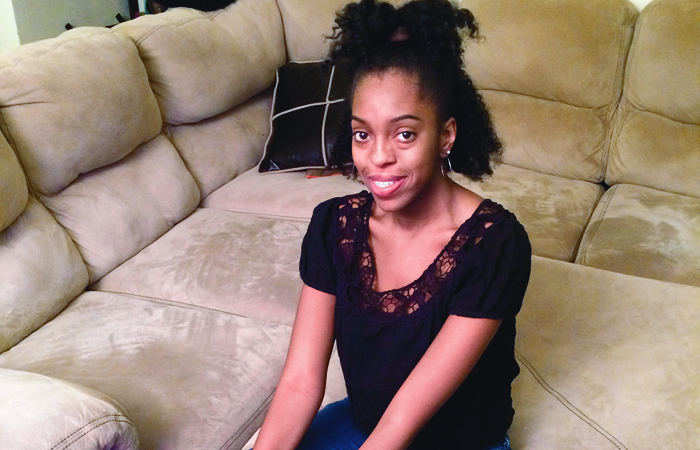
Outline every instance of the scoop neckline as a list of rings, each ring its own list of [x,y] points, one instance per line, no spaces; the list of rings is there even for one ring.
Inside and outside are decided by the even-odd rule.
[[[367,191],[362,191],[368,199],[364,206],[363,216],[363,226],[365,233],[365,239],[363,243],[367,250],[371,267],[371,281],[368,288],[374,295],[384,296],[392,293],[406,290],[416,285],[427,277],[428,272],[434,268],[440,258],[454,243],[463,230],[475,220],[481,215],[481,211],[486,208],[487,203],[493,203],[490,199],[484,198],[479,204],[471,216],[462,223],[453,234],[449,240],[438,253],[433,260],[415,280],[401,287],[381,291],[374,289],[374,284],[377,277],[377,270],[374,252],[369,242],[370,231],[369,228],[369,221],[371,213],[371,208],[375,198]]]

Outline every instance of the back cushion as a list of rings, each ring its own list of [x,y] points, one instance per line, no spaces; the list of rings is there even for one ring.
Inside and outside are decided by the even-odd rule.
[[[516,166],[562,176],[595,182],[603,181],[604,173],[603,163],[609,122],[620,95],[624,64],[638,11],[628,0],[544,0],[532,3],[519,0],[462,0],[456,3],[471,10],[479,23],[483,40],[469,44],[466,51],[466,67],[491,110],[497,130],[506,147],[505,162]],[[323,37],[331,34],[335,11],[348,2],[343,0],[279,0],[290,60],[311,60],[325,58],[329,44]]]
[[[165,130],[196,180],[203,197],[255,165],[260,159],[269,128],[269,114],[271,106],[271,94],[268,89],[274,82],[276,69],[284,64],[286,59],[282,21],[275,0],[240,0],[221,10],[208,13],[186,8],[174,8],[163,14],[145,16],[114,27],[115,32],[128,36],[134,41],[143,60],[166,125]]]
[[[700,3],[696,0],[657,0],[646,7],[641,14],[630,53],[622,100],[618,114],[606,178],[607,184],[631,183],[700,198]]]
[[[126,22],[114,28],[115,32],[129,37],[134,41],[145,64],[152,87],[159,104],[166,124],[194,123],[222,113],[273,85],[276,69],[284,64],[286,58],[281,18],[275,0],[239,0],[224,10],[208,13],[186,8],[174,8],[163,14],[145,16],[133,21]]]
[[[161,235],[195,208],[199,200],[199,191],[174,147],[160,132],[162,121],[156,100],[150,89],[146,72],[136,48],[130,39],[101,28],[78,28],[53,39],[22,46],[0,55],[0,103],[6,136],[15,149],[26,172],[31,190],[50,210],[74,241],[89,269],[90,281],[94,281],[133,255]]]
[[[87,286],[88,277],[86,269],[75,247],[65,232],[41,204],[27,195],[26,181],[15,155],[2,134],[0,134],[0,191],[2,195],[0,202],[0,353],[6,351],[57,314]]]
[[[460,3],[472,10],[480,26],[483,41],[470,44],[466,51],[467,69],[491,110],[497,130],[506,145],[505,162],[520,167],[566,177],[595,182],[602,181],[604,174],[604,158],[608,125],[620,95],[623,71],[637,13],[636,8],[626,0],[544,0],[533,3],[516,0],[464,0]]]

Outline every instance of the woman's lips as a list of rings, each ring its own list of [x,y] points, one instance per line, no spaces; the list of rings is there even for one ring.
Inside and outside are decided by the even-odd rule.
[[[383,198],[391,196],[399,189],[403,182],[404,178],[405,177],[384,175],[378,175],[374,176],[369,176],[369,186],[372,192],[376,197]]]

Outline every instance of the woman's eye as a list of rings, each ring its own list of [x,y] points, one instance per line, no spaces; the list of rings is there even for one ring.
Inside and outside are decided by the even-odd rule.
[[[368,133],[367,133],[363,131],[357,131],[353,133],[353,137],[355,141],[361,142],[367,140],[369,137]]]
[[[414,133],[410,131],[404,131],[400,133],[399,134],[399,139],[403,141],[408,141],[412,140],[415,136],[415,133]]]

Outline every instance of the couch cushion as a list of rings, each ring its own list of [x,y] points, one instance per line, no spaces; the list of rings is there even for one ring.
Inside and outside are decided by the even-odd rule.
[[[53,318],[84,290],[88,283],[88,273],[79,253],[66,233],[56,222],[49,212],[37,201],[30,196],[26,210],[7,228],[0,233],[0,353],[10,348]]]
[[[289,218],[297,220],[310,220],[314,207],[327,199],[359,192],[365,188],[363,184],[352,181],[345,176],[340,174],[329,176],[307,179],[305,171],[295,172],[264,174],[259,174],[256,168],[244,173],[211,194],[202,201],[201,206],[254,214],[268,217]]]
[[[662,190],[700,197],[700,88],[700,2],[691,0],[657,0],[644,9],[639,19],[627,67],[623,97],[617,117],[606,176],[607,184],[627,183],[642,185]]]
[[[164,299],[240,315],[266,321],[288,325],[292,325],[302,283],[297,272],[301,242],[307,226],[305,222],[270,219],[208,208],[196,212],[151,245],[107,275],[91,288],[97,290],[141,295],[152,298]]]
[[[199,202],[199,190],[176,150],[165,136],[161,135],[140,147],[120,162],[80,176],[74,183],[57,195],[50,197],[42,197],[42,201],[53,213],[75,242],[88,268],[92,283],[152,242],[193,211]]]
[[[696,381],[700,368],[700,317],[700,288],[635,277],[542,258],[534,257],[530,284],[518,320],[516,351],[522,372],[513,385],[515,420],[510,432],[514,449],[633,449],[700,448],[700,403],[700,384]]]
[[[632,185],[620,184],[607,191],[601,200],[584,235],[576,260],[580,264],[650,278],[700,286],[700,199]]]
[[[224,10],[208,13],[186,8],[174,8],[162,14],[145,16],[119,25],[114,28],[115,33],[129,36],[136,44],[147,71],[165,122],[171,124],[193,123],[222,113],[273,85],[276,69],[285,63],[284,39],[279,11],[275,0],[239,0]]]
[[[484,39],[467,47],[466,54],[467,69],[492,111],[497,131],[504,141],[506,162],[521,167],[566,177],[598,182],[603,180],[606,130],[620,95],[624,65],[637,13],[631,2],[600,0],[583,2],[576,0],[538,2],[475,0],[465,0],[460,3],[471,9],[480,25]]]
[[[480,195],[497,201],[516,214],[528,232],[535,254],[568,261],[572,260],[580,238],[598,199],[603,191],[602,187],[592,183],[544,174],[504,164],[496,168],[492,177],[481,183],[474,183],[460,175],[453,175],[454,179]],[[252,170],[241,175],[210,195],[202,201],[202,206],[273,217],[286,217],[308,221],[315,206],[328,198],[350,194],[365,189],[364,185],[352,181],[341,175],[308,179],[303,172],[261,175]]]
[[[26,206],[28,199],[28,194],[26,180],[18,161],[11,147],[2,134],[0,132],[0,191],[3,197],[0,203],[0,232],[8,226],[16,219]]]
[[[4,424],[0,429],[0,441],[5,449],[20,450],[34,450],[38,448],[57,450],[86,450],[95,449],[95,443],[99,443],[103,448],[118,450],[138,450],[138,437],[136,431],[127,414],[118,403],[103,394],[87,388],[60,380],[33,373],[4,369],[0,369],[0,422]]]
[[[240,174],[248,170],[258,163],[262,155],[262,151],[270,129],[269,119],[272,101],[272,91],[268,90],[219,115],[194,124],[176,125],[167,125],[163,131],[173,143],[199,186],[203,198]]]
[[[290,335],[290,327],[262,323],[230,314],[161,301],[107,293],[89,292],[82,295],[56,318],[9,351],[0,356],[0,367],[37,373],[76,383],[108,395],[124,407],[136,428],[142,449],[208,450],[240,447],[260,425],[265,410],[281,374]]]
[[[129,39],[100,28],[76,28],[56,38],[22,46],[0,53],[0,107],[4,121],[3,130],[19,156],[31,186],[37,194],[51,196],[60,192],[81,174],[115,162],[126,156],[137,146],[155,137],[161,129],[161,119],[157,104],[149,86],[146,72],[135,47]]]

